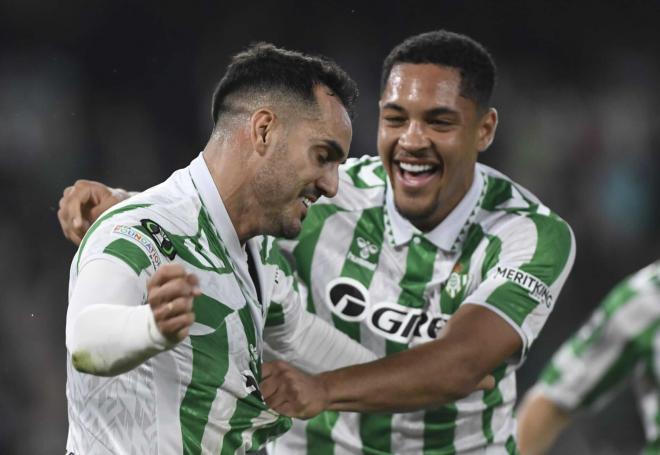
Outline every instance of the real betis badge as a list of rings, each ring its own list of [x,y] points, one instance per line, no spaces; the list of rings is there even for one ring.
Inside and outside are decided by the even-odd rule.
[[[462,275],[456,272],[452,272],[449,278],[445,287],[445,290],[452,299],[456,297],[456,295],[460,293],[463,288],[467,283],[468,277],[467,275]]]
[[[140,220],[141,224],[147,231],[156,243],[160,251],[172,261],[176,255],[176,251],[173,244],[167,235],[164,229],[155,222],[149,219]]]

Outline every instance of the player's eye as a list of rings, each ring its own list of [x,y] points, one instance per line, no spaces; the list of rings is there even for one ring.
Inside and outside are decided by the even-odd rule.
[[[316,157],[317,155],[317,161],[319,165],[325,165],[328,161],[328,152],[324,150],[320,150],[322,151],[317,152]]]

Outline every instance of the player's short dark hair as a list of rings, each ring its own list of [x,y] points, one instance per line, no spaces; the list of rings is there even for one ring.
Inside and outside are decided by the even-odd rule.
[[[218,84],[214,92],[212,104],[212,116],[215,125],[222,113],[230,109],[228,97],[242,92],[248,96],[252,93],[267,93],[271,91],[292,96],[307,104],[316,104],[314,89],[317,85],[325,85],[338,98],[352,118],[354,104],[358,96],[357,85],[339,65],[326,57],[306,55],[302,53],[280,48],[268,43],[261,42],[253,44],[233,57],[223,77]]]
[[[485,47],[468,36],[444,30],[439,30],[421,34],[408,38],[394,48],[384,61],[381,77],[381,95],[384,89],[394,65],[402,63],[424,64],[428,63],[457,69],[461,76],[461,95],[476,102],[479,107],[483,108],[487,107],[495,84],[496,68],[492,57]]]

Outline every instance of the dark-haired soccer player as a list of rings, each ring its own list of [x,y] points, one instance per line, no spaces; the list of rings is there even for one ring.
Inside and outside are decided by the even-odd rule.
[[[202,154],[161,184],[106,212],[91,228],[82,241],[71,268],[70,299],[67,320],[69,429],[67,454],[158,454],[243,453],[290,428],[290,419],[268,410],[259,392],[263,337],[296,361],[299,356],[318,369],[328,363],[339,365],[373,359],[373,355],[321,320],[302,310],[290,270],[273,244],[273,237],[254,237],[266,233],[290,238],[298,234],[309,205],[321,196],[333,197],[337,190],[337,166],[347,155],[352,133],[349,113],[357,93],[355,84],[338,66],[328,61],[261,44],[235,56],[213,96],[215,128]],[[276,328],[262,335],[267,310],[280,321]],[[249,241],[253,255],[250,265],[245,246]],[[334,354],[351,347],[341,360]]]
[[[313,419],[295,422],[293,428],[270,448],[276,454],[386,454],[515,453],[515,373],[551,311],[574,261],[574,240],[570,227],[532,194],[492,168],[476,163],[478,154],[488,148],[496,134],[497,114],[489,102],[495,79],[495,65],[484,47],[467,37],[442,30],[411,37],[393,49],[383,66],[378,145],[380,159],[367,157],[342,165],[338,195],[321,199],[311,206],[298,238],[286,246],[296,259],[297,273],[308,289],[308,308],[384,359],[311,377],[281,362],[265,365],[262,391],[269,405],[283,414]],[[61,219],[65,233],[72,238],[82,231],[72,223],[88,199],[86,194],[105,192],[98,200],[113,201],[108,188],[79,183],[64,199]],[[479,381],[490,373],[496,378],[494,390],[473,392]]]

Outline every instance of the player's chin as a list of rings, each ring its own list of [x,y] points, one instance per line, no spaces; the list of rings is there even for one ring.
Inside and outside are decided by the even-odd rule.
[[[302,229],[302,217],[298,218],[294,218],[287,220],[282,226],[279,236],[288,239],[292,239],[297,237]]]

